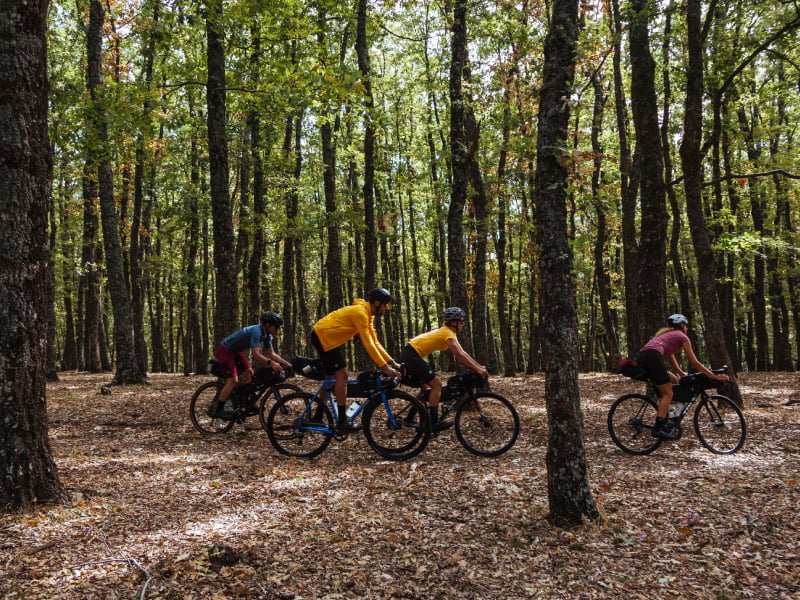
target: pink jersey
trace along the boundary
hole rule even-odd
[[[653,338],[642,347],[641,351],[649,349],[657,350],[662,356],[667,357],[677,354],[682,348],[684,342],[689,341],[688,336],[683,332],[679,330],[673,330]]]

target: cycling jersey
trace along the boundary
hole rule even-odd
[[[641,351],[652,349],[658,351],[662,356],[667,357],[677,354],[681,350],[684,343],[689,340],[688,336],[680,330],[673,330],[653,338],[642,347]]]
[[[425,358],[434,351],[448,349],[448,340],[457,338],[457,334],[452,328],[445,325],[435,330],[421,334],[411,339],[408,343],[419,355],[421,358]]]
[[[378,340],[370,304],[364,299],[356,298],[352,305],[333,311],[318,321],[313,328],[325,352],[341,346],[358,334],[364,347],[377,366],[382,367],[392,360],[391,357]]]
[[[261,325],[252,325],[239,330],[222,340],[221,345],[233,352],[242,352],[250,349],[259,347],[261,345],[262,335]]]

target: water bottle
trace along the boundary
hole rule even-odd
[[[346,415],[348,419],[353,417],[353,416],[362,404],[357,400],[355,400],[348,408],[346,412]]]
[[[684,402],[676,402],[671,404],[668,415],[668,418],[675,418],[679,416],[682,412],[685,406]]]
[[[306,364],[302,369],[302,373],[306,375],[307,375],[311,372],[313,368],[311,364]]]

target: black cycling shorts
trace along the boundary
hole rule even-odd
[[[400,353],[399,358],[399,362],[403,364],[406,372],[406,377],[411,379],[418,385],[428,384],[437,374],[427,361],[421,357],[413,347],[407,344]]]
[[[636,360],[638,366],[642,368],[656,385],[662,385],[671,382],[668,366],[664,358],[661,353],[654,349],[646,349],[638,353]]]
[[[331,376],[337,371],[347,366],[344,351],[344,345],[332,349],[328,351],[324,351],[321,343],[315,331],[312,329],[309,339],[316,350],[323,365],[323,369],[326,376]]]

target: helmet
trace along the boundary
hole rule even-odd
[[[671,314],[667,319],[667,324],[672,327],[675,327],[681,324],[685,324],[688,325],[688,319],[684,315],[680,314]]]
[[[261,323],[264,327],[269,324],[273,325],[276,327],[281,327],[283,323],[282,317],[278,313],[268,311],[262,314],[261,319]]]
[[[447,322],[454,320],[466,320],[466,313],[459,307],[449,307],[444,310],[442,314],[442,321]]]
[[[378,301],[382,303],[388,303],[394,301],[389,291],[384,288],[375,288],[370,291],[367,295],[367,299],[369,302]]]

